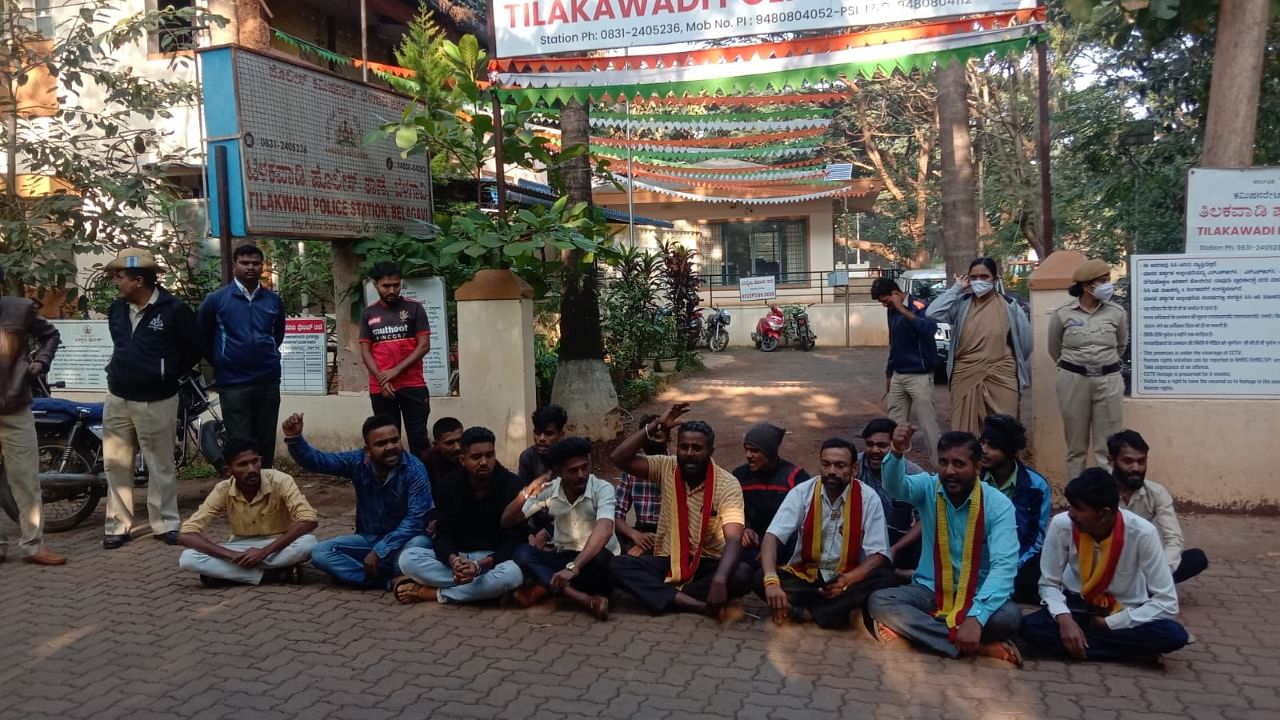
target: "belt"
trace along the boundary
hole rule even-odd
[[[1064,361],[1059,361],[1058,367],[1073,373],[1089,377],[1099,377],[1111,374],[1120,371],[1121,367],[1121,363],[1115,363],[1103,366],[1086,366],[1078,365]]]

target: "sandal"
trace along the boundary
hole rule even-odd
[[[396,599],[401,604],[410,604],[433,601],[437,599],[436,589],[422,585],[407,576],[399,576],[393,580],[392,589]]]
[[[588,606],[588,610],[598,621],[608,621],[609,602],[607,598],[602,596],[597,596],[592,598]]]

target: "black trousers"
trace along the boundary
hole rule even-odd
[[[818,627],[832,629],[848,627],[851,613],[858,608],[864,607],[871,593],[881,589],[897,586],[897,580],[890,565],[886,564],[878,567],[861,582],[849,587],[846,591],[829,600],[820,591],[828,584],[820,579],[812,583],[782,570],[778,574],[782,590],[787,593],[790,604],[795,607],[807,609]],[[756,592],[764,599],[763,570],[756,575]]]
[[[263,468],[273,467],[277,435],[279,407],[281,402],[279,382],[223,387],[217,388],[224,427],[228,437],[239,437],[253,440],[258,444]]]
[[[1197,576],[1208,567],[1207,555],[1200,549],[1189,549],[1183,551],[1178,569],[1173,574],[1174,583],[1179,583]]]
[[[429,401],[429,391],[426,387],[396,388],[394,398],[387,398],[379,394],[370,394],[373,414],[386,415],[395,419],[398,428],[403,427],[404,437],[412,454],[419,456],[427,450],[430,445],[428,435],[427,424],[430,412]]]
[[[720,560],[716,558],[702,557],[694,578],[680,588],[664,582],[670,567],[670,558],[665,556],[644,555],[639,557],[623,556],[613,559],[610,564],[610,577],[617,587],[633,595],[651,611],[656,614],[670,609],[678,592],[682,592],[698,600],[705,601]],[[741,597],[751,590],[752,582],[752,572],[747,564],[739,562],[727,580],[728,595],[730,599]]]
[[[540,550],[526,544],[515,549],[512,560],[521,568],[526,577],[555,594],[551,587],[551,579],[578,555],[577,551]],[[609,577],[609,567],[612,556],[608,550],[603,550],[583,567],[577,568],[578,574],[569,584],[576,590],[593,595],[608,595],[611,589]]]
[[[1020,567],[1015,578],[1015,585],[1013,597],[1014,601],[1023,604],[1040,605],[1040,599],[1038,585],[1041,575],[1041,554],[1038,553]]]

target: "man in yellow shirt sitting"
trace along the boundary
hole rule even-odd
[[[181,555],[179,564],[182,569],[199,574],[202,583],[210,587],[239,583],[256,585],[264,581],[282,581],[293,577],[296,568],[308,559],[317,541],[312,533],[318,525],[316,514],[289,474],[261,467],[261,458],[256,441],[233,437],[226,441],[223,451],[225,470],[230,476],[216,485],[197,511],[181,527],[180,543],[188,548]],[[210,523],[225,512],[231,535],[228,543],[216,544],[205,536]]]

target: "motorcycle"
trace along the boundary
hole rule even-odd
[[[83,403],[50,396],[51,387],[42,376],[34,382],[32,410],[38,437],[38,476],[42,492],[45,530],[56,532],[70,530],[90,517],[107,490],[103,448],[103,403]],[[184,468],[201,455],[215,467],[220,467],[223,426],[202,377],[192,372],[181,379],[175,445],[175,466]],[[0,485],[0,506],[16,523],[18,510],[7,483]],[[134,485],[139,488],[147,483],[148,469],[140,450],[134,457]],[[200,421],[206,411],[214,419]],[[63,388],[65,383],[56,383],[52,387]]]
[[[727,328],[731,321],[731,314],[725,309],[711,307],[712,312],[702,325],[700,342],[705,343],[711,352],[721,352],[728,346],[729,337]],[[702,308],[698,308],[698,316],[702,315]]]
[[[756,328],[751,337],[757,348],[765,352],[771,352],[782,344],[795,346],[805,351],[811,350],[816,344],[816,336],[811,327],[807,313],[807,306],[788,306],[785,311],[776,305],[770,305],[768,313],[758,321]]]

